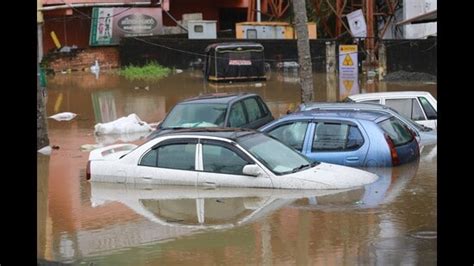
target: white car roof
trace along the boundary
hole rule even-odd
[[[358,99],[371,98],[393,97],[414,96],[432,96],[429,92],[423,91],[399,91],[395,92],[383,92],[367,93],[351,95],[348,97],[354,100]]]

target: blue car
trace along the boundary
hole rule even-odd
[[[304,103],[299,105],[295,111],[304,111],[317,109],[320,110],[358,110],[377,111],[387,113],[396,117],[402,122],[417,135],[417,140],[420,146],[433,144],[437,144],[437,132],[431,128],[425,126],[417,123],[410,119],[402,115],[395,110],[388,106],[380,104],[374,103],[343,102],[336,102],[332,103],[324,102],[311,102],[309,103]]]
[[[419,147],[414,132],[396,117],[385,112],[373,111],[339,110],[312,110],[297,112],[290,114],[261,127],[260,131],[265,132],[297,150],[312,160],[350,166],[363,167],[389,167],[407,163],[419,158]]]

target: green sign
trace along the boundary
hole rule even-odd
[[[90,46],[103,45],[107,45],[116,44],[112,38],[113,34],[113,28],[114,8],[93,8],[92,12],[92,16],[90,38]]]

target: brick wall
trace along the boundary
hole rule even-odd
[[[73,51],[69,53],[51,53],[45,56],[45,59],[47,63],[47,68],[54,71],[54,72],[58,72],[69,69],[73,71],[80,70],[90,71],[90,66],[94,65],[96,59],[97,59],[101,69],[109,69],[116,68],[120,67],[120,63],[119,52],[118,47],[96,47],[94,48],[90,48]]]

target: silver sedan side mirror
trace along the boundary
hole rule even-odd
[[[255,164],[248,164],[243,167],[243,174],[248,175],[254,176],[256,177],[261,175],[261,171],[259,167]]]

